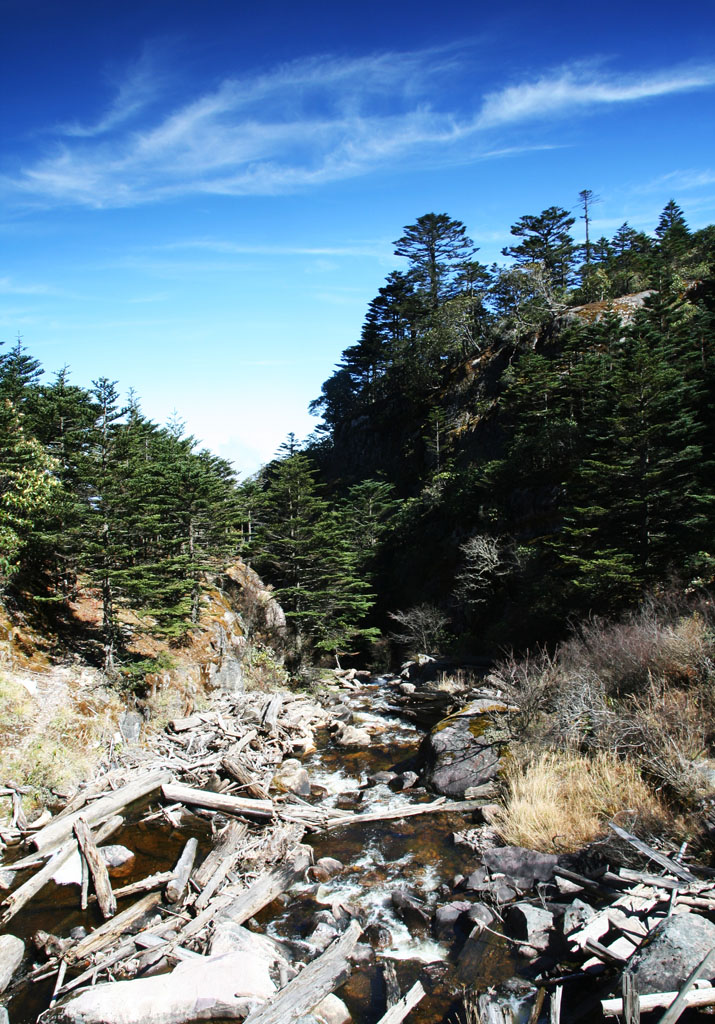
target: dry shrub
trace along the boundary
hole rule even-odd
[[[546,852],[568,852],[577,850],[607,833],[607,821],[616,815],[628,812],[630,827],[637,821],[648,829],[668,821],[668,811],[643,780],[635,765],[605,750],[592,757],[568,751],[551,751],[542,754],[527,766],[511,763],[506,769],[507,801],[495,821],[497,831],[506,843]]]

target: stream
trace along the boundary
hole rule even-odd
[[[306,837],[317,859],[328,857],[338,859],[345,868],[328,881],[302,881],[264,910],[250,925],[285,943],[293,960],[310,960],[319,948],[320,925],[336,902],[354,908],[364,929],[363,942],[370,943],[346,984],[335,993],[345,1001],[356,1024],[375,1024],[386,1010],[385,962],[392,961],[402,995],[419,978],[428,994],[408,1017],[415,1024],[461,1023],[459,994],[463,986],[476,984],[481,991],[512,976],[516,967],[507,945],[486,933],[468,940],[466,932],[453,934],[450,941],[437,941],[430,924],[437,906],[471,897],[453,890],[454,877],[476,870],[480,858],[467,846],[454,843],[454,833],[471,827],[470,814],[434,814],[387,821],[350,824]],[[317,734],[317,751],[302,759],[311,781],[310,803],[362,812],[397,808],[435,799],[416,783],[416,788],[397,793],[383,781],[369,778],[377,774],[417,770],[416,757],[424,732],[394,709],[394,681],[371,677],[354,688],[337,691],[338,705],[332,708],[357,727],[372,731],[372,744],[364,748],[340,748],[326,729]],[[177,829],[161,821],[140,822],[148,806],[138,807],[110,843],[126,845],[136,856],[119,884],[131,882],[154,872],[172,868],[188,837],[197,836],[201,859],[213,844],[208,820],[189,813]],[[80,913],[76,884],[50,885],[13,920],[12,933],[27,940],[39,929],[64,937],[75,927],[94,927],[102,921],[96,906]],[[7,1004],[11,1024],[33,1024],[52,996],[53,979],[19,985]],[[407,889],[423,912],[396,911],[392,893]]]

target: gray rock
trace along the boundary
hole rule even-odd
[[[490,927],[495,920],[495,915],[484,903],[475,903],[470,905],[466,915],[467,919],[474,925],[483,925]]]
[[[419,777],[414,771],[407,771],[398,775],[389,782],[390,789],[396,792],[407,790],[413,788]]]
[[[306,940],[309,945],[320,952],[324,951],[334,940],[339,934],[337,928],[325,922],[320,922]]]
[[[530,889],[539,881],[547,881],[551,879],[558,862],[558,857],[551,854],[540,853],[519,847],[510,846],[486,850],[482,857],[484,864],[492,874],[499,872],[511,877],[520,889]]]
[[[634,954],[631,963],[638,992],[642,994],[678,990],[691,972],[715,945],[715,925],[702,916],[692,913],[672,915],[655,928],[651,941]],[[715,977],[715,970],[711,970],[709,978]]]
[[[596,915],[594,909],[580,899],[576,898],[564,912],[563,923],[563,934],[567,936],[578,929],[582,927]]]
[[[373,787],[382,784],[390,785],[388,784],[398,777],[396,772],[389,771],[380,771],[367,777],[367,783],[369,787]]]
[[[282,762],[272,779],[271,786],[280,792],[292,793],[302,797],[309,796],[311,791],[308,773],[298,759],[288,758]]]
[[[122,737],[126,743],[132,744],[138,742],[140,738],[143,724],[143,718],[139,713],[132,711],[127,711],[120,716],[119,723],[119,727]]]
[[[516,903],[511,906],[505,916],[504,924],[506,932],[510,937],[524,942],[536,950],[543,952],[549,946],[554,919],[554,915],[544,908],[526,903]]]
[[[467,789],[481,785],[492,780],[501,768],[503,751],[509,738],[506,719],[512,709],[502,702],[480,698],[457,713],[445,719],[436,726],[425,740],[422,749],[426,764],[425,779],[430,788],[443,795],[462,799]]]
[[[418,927],[423,926],[429,922],[429,915],[424,908],[419,900],[404,889],[397,889],[392,892],[391,897],[391,901],[397,915],[410,927]]]
[[[0,1024],[10,1024],[9,1016],[7,1010],[4,1006],[0,1006]]]
[[[119,869],[125,867],[130,867],[135,858],[135,854],[130,850],[124,846],[117,844],[111,844],[99,848],[99,852],[102,858],[109,869]]]
[[[438,908],[435,914],[433,925],[434,934],[440,940],[451,940],[456,936],[458,923],[463,916],[467,913],[472,905],[465,901],[454,901]]]
[[[376,949],[385,949],[391,946],[393,941],[393,936],[389,929],[383,925],[378,923],[374,923],[367,926],[364,932],[364,936]]]
[[[25,951],[25,944],[20,938],[7,934],[0,937],[0,993],[4,992],[22,961]]]

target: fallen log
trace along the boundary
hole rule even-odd
[[[111,917],[116,913],[117,907],[116,899],[113,893],[108,871],[106,864],[98,850],[86,820],[80,815],[74,823],[74,832],[81,851],[92,879],[100,909],[105,920]]]
[[[43,868],[24,883],[5,900],[3,913],[0,919],[0,926],[5,926],[52,878],[55,873],[69,858],[77,850],[77,841],[72,837],[64,843],[54,854]],[[105,823],[97,833],[96,841],[102,842],[121,826],[123,819],[119,816],[115,816]]]
[[[400,1024],[416,1005],[421,1001],[425,994],[425,991],[421,983],[417,981],[402,998],[391,1007],[387,1011],[379,1020],[377,1024]]]
[[[194,904],[199,911],[209,904],[208,903],[225,878],[235,865],[240,855],[241,849],[247,830],[246,826],[237,822],[231,822],[214,848],[208,855],[197,871],[193,873],[192,881],[201,890]]]
[[[669,992],[645,994],[638,997],[640,1012],[646,1012],[659,1008],[670,1008],[680,993],[671,991]],[[686,993],[684,1003],[686,1008],[691,1008],[715,1005],[715,985],[699,989],[692,989]],[[619,998],[600,1000],[604,1015],[615,1016],[623,1015],[623,1000]]]
[[[162,784],[162,791],[165,798],[171,802],[179,802],[225,813],[244,816],[262,820],[271,820],[274,816],[274,807],[272,802],[268,800],[259,800],[219,794],[179,784]]]
[[[244,791],[250,796],[262,800],[266,800],[269,798],[266,790],[259,784],[255,780],[238,756],[228,754],[221,759],[221,764],[225,771],[240,784]]]
[[[167,901],[174,904],[181,900],[186,891],[198,848],[198,840],[193,836],[187,842],[176,864],[171,878],[166,887],[165,893]]]
[[[445,798],[440,798],[428,804],[421,804],[388,810],[357,814],[329,822],[325,827],[330,830],[346,824],[350,825],[367,822],[394,820],[425,814],[438,813],[460,813],[474,810],[481,806],[481,801],[474,800],[446,802]]]
[[[76,820],[81,814],[91,827],[119,812],[132,803],[147,796],[172,779],[172,773],[167,771],[156,771],[106,796],[100,798],[88,806],[67,816],[56,818],[31,838],[31,845],[39,851],[49,850],[62,842],[71,835]]]
[[[693,882],[697,880],[695,875],[673,859],[667,857],[613,822],[609,822],[609,826],[614,833],[627,842],[644,855],[657,863],[667,871],[688,882]]]
[[[297,1019],[307,1013],[346,979],[351,970],[349,958],[363,932],[357,921],[352,921],[346,932],[319,957],[303,969],[300,974],[285,986],[278,995],[261,1008],[252,1012],[246,1019],[245,1024],[283,1024]]]
[[[311,855],[302,847],[295,854],[292,859],[282,866],[271,871],[265,872],[254,881],[247,890],[231,901],[221,915],[228,918],[237,924],[242,924],[270,903],[302,876],[311,862]]]
[[[166,871],[153,874],[135,882],[114,890],[114,894],[117,899],[152,891],[159,888],[163,888],[173,877],[173,871]]]
[[[162,895],[158,893],[151,893],[95,930],[67,953],[67,959],[69,963],[75,963],[104,948],[116,939],[121,937],[129,927],[159,904]]]

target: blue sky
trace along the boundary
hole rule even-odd
[[[257,4],[236,0],[0,0],[2,154],[0,158],[0,237],[6,254],[0,272],[0,339],[10,345],[18,334],[50,374],[67,363],[79,385],[105,375],[138,392],[146,414],[163,423],[176,409],[195,435],[247,475],[270,457],[290,430],[304,437],[316,424],[306,409],[346,347],[357,339],[367,304],[399,261],[391,251],[404,226],[430,210],[464,220],[486,263],[498,258],[517,217],[555,205],[573,208],[583,187],[598,193],[594,231],[610,235],[625,221],[651,232],[667,199],[676,198],[693,229],[715,221],[715,6],[692,2],[568,4],[434,2],[375,0]]]

